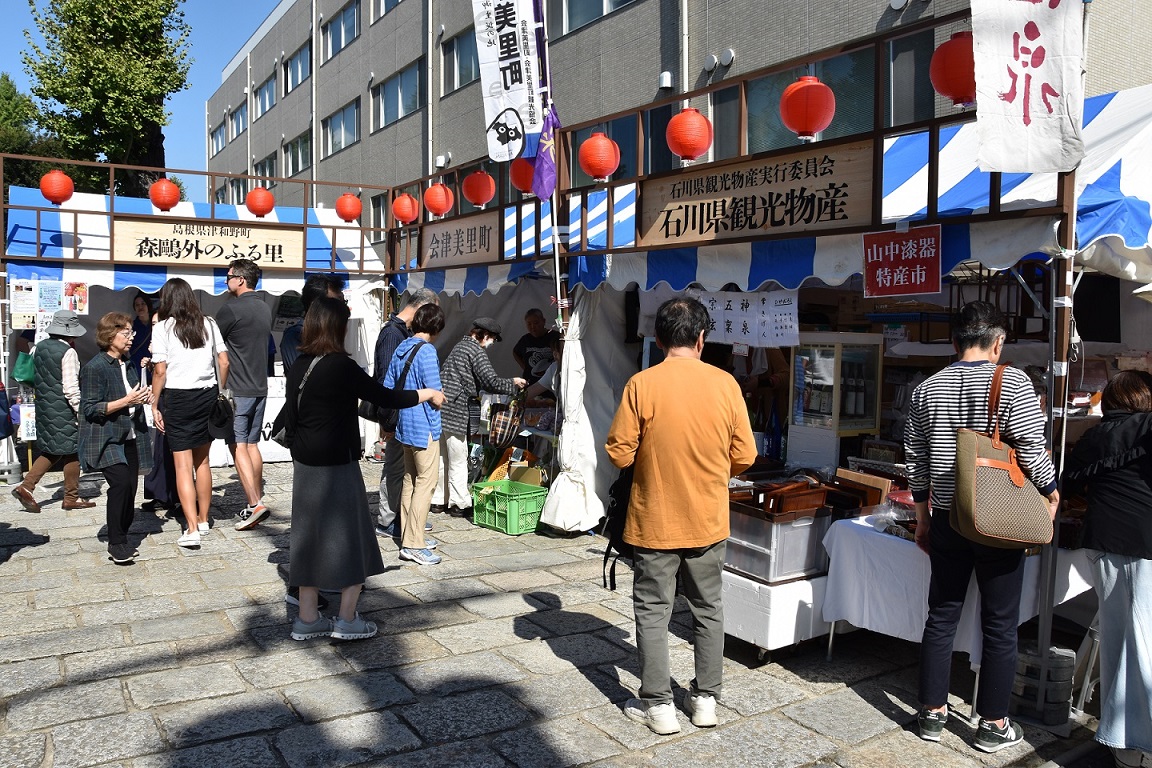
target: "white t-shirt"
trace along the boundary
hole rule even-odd
[[[151,350],[153,363],[167,363],[165,388],[178,389],[205,389],[217,383],[215,367],[215,355],[228,350],[214,319],[206,316],[204,325],[208,343],[197,349],[187,349],[174,331],[175,318],[169,318],[154,326]]]

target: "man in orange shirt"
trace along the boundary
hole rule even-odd
[[[721,594],[725,544],[729,534],[728,480],[752,465],[757,455],[745,403],[733,376],[700,360],[710,319],[704,306],[691,297],[667,300],[657,311],[655,328],[658,345],[665,351],[665,361],[630,378],[607,438],[606,449],[613,464],[622,468],[634,465],[635,472],[623,539],[635,547],[633,596],[641,674],[639,698],[628,700],[623,711],[630,719],[645,724],[658,735],[680,732],[671,689],[667,637],[678,573],[683,576],[684,592],[694,617],[695,677],[683,703],[696,727],[716,726],[716,702],[720,695],[724,640]]]

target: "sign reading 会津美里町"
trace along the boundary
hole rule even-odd
[[[250,259],[263,268],[304,269],[303,227],[290,225],[256,226],[246,221],[224,224],[148,220],[114,217],[113,222],[113,259],[119,263],[201,265],[207,267],[227,267],[230,261],[240,258]]]
[[[642,182],[641,244],[647,247],[705,242],[767,234],[778,234],[865,225],[871,221],[872,141],[864,141],[827,149],[823,148],[736,165],[680,173],[673,176]]]
[[[430,223],[421,228],[420,268],[441,268],[477,264],[495,263],[500,260],[503,244],[501,213],[497,210],[477,215]]]

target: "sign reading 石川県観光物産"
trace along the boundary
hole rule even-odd
[[[641,244],[650,247],[672,244],[683,245],[767,234],[781,234],[865,225],[871,221],[872,141],[864,141],[827,149],[822,148],[745,163],[695,171],[643,182],[641,193]]]
[[[429,223],[423,227],[420,235],[421,241],[419,265],[424,269],[495,263],[499,261],[503,245],[501,211],[492,211],[482,214]]]
[[[230,261],[240,258],[250,259],[263,268],[304,269],[304,227],[288,225],[254,225],[247,221],[219,224],[138,219],[113,217],[113,260],[121,263],[200,265],[206,267],[226,267]]]

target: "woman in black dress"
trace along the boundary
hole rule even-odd
[[[305,316],[299,357],[286,377],[285,421],[292,436],[291,451],[294,463],[289,587],[299,588],[299,612],[290,634],[296,641],[323,636],[349,640],[373,637],[377,625],[360,617],[355,608],[365,579],[384,570],[359,464],[361,449],[357,419],[358,400],[363,399],[385,408],[409,408],[428,401],[437,409],[445,402],[443,392],[434,389],[394,390],[383,388],[348,355],[343,345],[350,313],[346,304],[337,298],[316,298]],[[333,620],[320,615],[318,608],[318,584],[341,588],[339,616]]]

